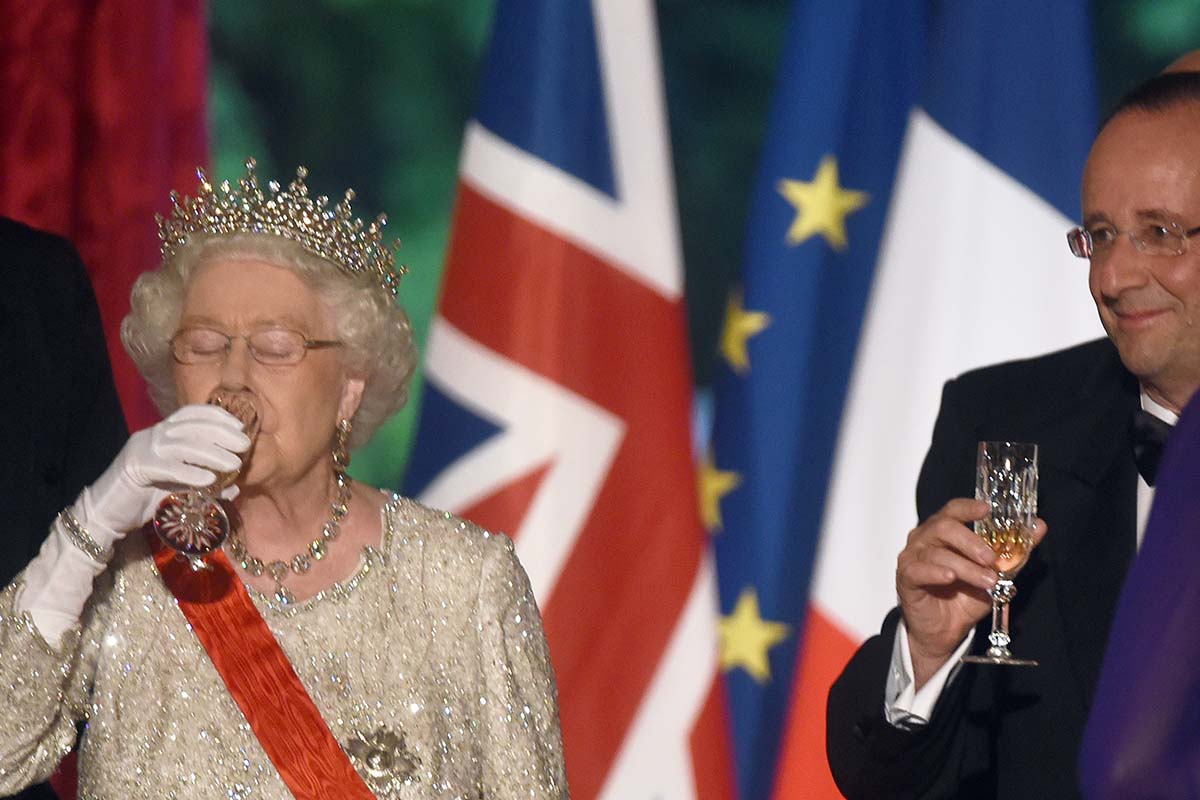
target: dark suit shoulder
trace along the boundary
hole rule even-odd
[[[23,303],[35,303],[42,311],[62,309],[64,298],[69,306],[79,302],[94,304],[89,278],[76,250],[70,241],[58,235],[35,229],[17,221],[0,216],[0,281],[4,283],[6,297],[21,295]]]
[[[49,238],[62,238],[7,217],[0,216],[0,236],[9,241],[18,241],[22,238],[38,239]]]
[[[947,383],[943,403],[974,410],[968,414],[973,417],[979,414],[994,420],[1024,420],[1032,423],[1043,422],[1074,412],[1082,405],[1095,406],[1100,398],[1137,397],[1137,380],[1122,364],[1116,347],[1106,337],[1036,357],[1005,362],[969,371]]]
[[[59,251],[74,249],[69,241],[61,236],[42,230],[37,229],[15,220],[0,216],[0,241],[6,249],[25,251]]]
[[[1042,392],[1057,392],[1074,393],[1077,386],[1093,382],[1098,379],[1110,379],[1114,373],[1126,372],[1115,347],[1109,339],[1101,338],[1039,356],[1000,363],[972,370],[961,375],[954,381],[965,389],[980,390],[1002,390],[1006,387],[1018,386],[1023,390],[1031,383],[1036,383]]]

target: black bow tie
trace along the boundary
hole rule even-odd
[[[1132,424],[1134,455],[1139,473],[1149,486],[1154,486],[1160,460],[1167,440],[1172,430],[1171,425],[1143,409],[1138,409],[1134,414]]]

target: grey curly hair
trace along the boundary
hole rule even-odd
[[[131,292],[131,310],[120,327],[123,344],[149,386],[151,396],[164,416],[178,408],[169,341],[177,329],[190,279],[199,267],[217,260],[257,260],[290,269],[317,293],[333,320],[337,337],[346,345],[337,351],[347,371],[366,379],[362,400],[354,418],[349,445],[354,448],[368,441],[381,424],[406,403],[408,382],[416,363],[416,352],[408,317],[368,276],[349,275],[327,259],[315,255],[296,242],[274,234],[241,233],[227,235],[191,234],[186,243],[157,269],[141,274]]]

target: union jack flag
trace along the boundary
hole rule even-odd
[[[405,487],[423,501],[511,535],[541,605],[558,681],[569,781],[575,798],[726,798],[733,794],[717,660],[717,598],[713,566],[698,508],[689,423],[692,387],[686,342],[681,263],[653,5],[649,0],[500,0],[476,112],[465,133],[456,206],[441,298],[427,346],[421,420]]]

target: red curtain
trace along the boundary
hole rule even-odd
[[[120,397],[131,431],[144,427],[158,418],[134,367],[119,342],[119,325],[129,308],[129,293],[134,278],[158,262],[158,244],[154,214],[169,210],[168,191],[173,188],[192,195],[196,185],[193,169],[207,162],[205,119],[207,58],[204,0],[22,0],[4,3],[0,43],[0,214],[72,239],[88,267],[97,296]]]

